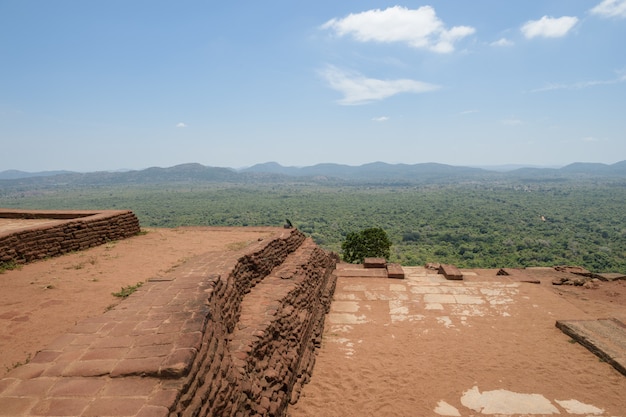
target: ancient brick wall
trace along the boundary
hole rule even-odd
[[[338,258],[322,250],[299,231],[295,230],[285,239],[275,239],[258,252],[242,257],[227,277],[215,277],[209,290],[208,315],[202,346],[185,381],[176,406],[169,416],[199,416],[220,415],[243,416],[281,416],[285,414],[288,403],[297,400],[302,384],[308,382],[315,359],[315,348],[320,345],[325,315],[329,308],[336,280],[332,273]]]
[[[70,252],[84,249],[135,235],[140,231],[139,221],[133,212],[125,210],[113,211],[35,211],[13,210],[0,210],[0,219],[48,219],[52,221],[44,225],[20,228],[14,231],[0,231],[0,262],[6,262],[25,263]]]

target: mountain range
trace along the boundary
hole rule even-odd
[[[121,172],[110,172],[106,171],[83,173],[67,171],[51,171],[32,173],[14,170],[0,171],[0,185],[5,184],[77,185],[86,186],[92,185],[147,184],[191,182],[261,182],[308,181],[323,182],[408,183],[474,181],[493,179],[513,180],[566,179],[604,177],[626,178],[626,160],[613,164],[589,163],[575,163],[559,168],[525,167],[509,170],[456,166],[436,163],[404,164],[392,164],[377,162],[356,166],[328,163],[304,167],[287,167],[274,162],[263,163],[242,169],[238,169],[206,166],[196,163],[182,164],[167,168],[153,167],[141,170],[133,170]]]

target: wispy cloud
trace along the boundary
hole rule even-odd
[[[490,46],[500,47],[504,47],[513,46],[514,44],[513,42],[505,38],[502,38],[498,40],[491,43]]]
[[[626,82],[626,73],[613,79],[607,80],[596,80],[586,81],[568,84],[564,84],[552,83],[542,87],[531,90],[530,92],[541,92],[557,90],[577,90],[595,87],[597,86],[608,85],[616,84]]]
[[[469,26],[457,26],[447,29],[442,21],[438,18],[434,9],[430,6],[423,6],[417,9],[410,9],[400,6],[394,6],[384,10],[374,9],[359,13],[354,13],[340,19],[336,18],[330,20],[321,26],[322,29],[332,30],[339,36],[351,36],[359,42],[376,42],[387,43],[398,42],[405,43],[414,48],[420,48],[439,53],[449,53],[454,51],[454,43],[474,33],[475,29]]]
[[[408,79],[384,80],[372,78],[368,78],[357,72],[343,70],[330,65],[320,72],[321,76],[326,80],[331,88],[343,94],[344,98],[338,101],[343,105],[358,105],[380,100],[402,93],[423,93],[433,91],[441,88],[436,85]]]
[[[503,124],[509,126],[517,126],[523,124],[523,122],[519,119],[505,119],[500,122]]]
[[[529,39],[537,37],[556,38],[565,36],[578,22],[578,18],[573,16],[565,16],[558,18],[543,16],[541,19],[527,22],[520,28],[524,36]]]
[[[590,136],[586,136],[588,137],[583,137],[582,140],[584,142],[596,142],[600,141],[600,139],[596,137]]]
[[[463,115],[478,113],[479,111],[480,110],[470,109],[472,110],[468,110],[462,111],[458,114]]]
[[[179,128],[185,128],[188,126],[185,124],[186,123],[180,122],[176,124],[176,127]]]
[[[389,117],[385,116],[382,116],[378,117],[374,117],[372,120],[376,122],[385,122],[389,120]]]
[[[626,18],[626,0],[603,0],[602,2],[590,10],[590,13],[603,17],[614,18],[612,17],[621,18]]]

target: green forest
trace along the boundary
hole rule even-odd
[[[131,209],[137,214],[143,227],[172,227],[192,225],[223,226],[282,226],[286,218],[324,248],[341,253],[341,244],[349,233],[372,227],[379,227],[386,231],[392,243],[390,260],[405,265],[422,265],[428,262],[450,263],[461,267],[487,268],[566,265],[578,265],[595,272],[626,272],[626,180],[584,181],[483,182],[456,184],[407,184],[401,185],[327,184],[306,181],[265,184],[243,184],[199,182],[158,185],[116,185],[81,187],[22,187],[0,188],[0,206],[8,208],[43,209]]]

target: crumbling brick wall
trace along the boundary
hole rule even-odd
[[[336,255],[325,252],[295,229],[287,238],[274,240],[258,252],[242,257],[227,277],[214,277],[208,300],[208,318],[202,346],[193,366],[182,385],[181,394],[170,416],[283,416],[290,401],[296,402],[303,383],[308,382],[315,360],[315,348],[320,346],[325,314],[329,309],[336,282],[333,272],[338,259]],[[267,293],[267,307],[262,321],[244,320],[240,317],[243,300],[261,281],[275,279],[275,292]]]

